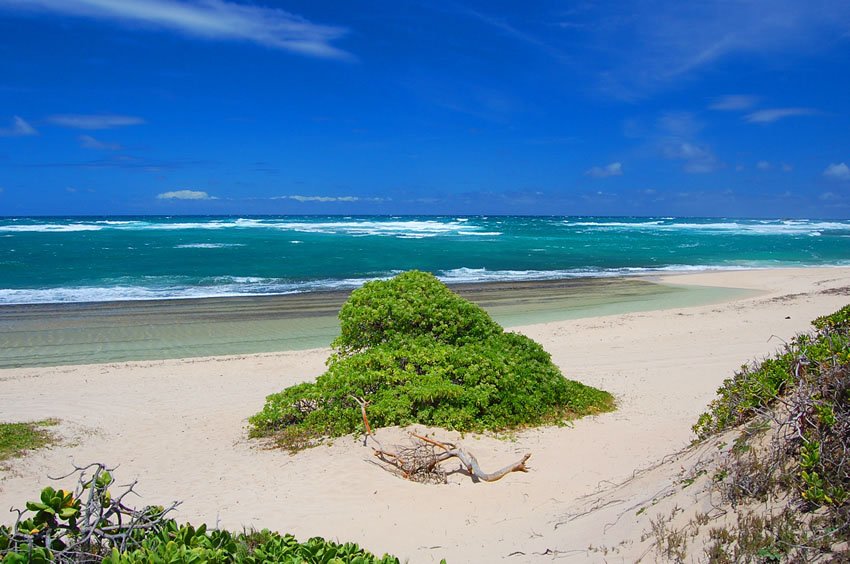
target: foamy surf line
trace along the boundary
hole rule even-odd
[[[372,280],[384,280],[396,275],[400,271],[391,271],[382,276],[333,280],[321,280],[297,282],[256,277],[217,277],[222,283],[202,286],[164,285],[139,285],[125,284],[109,286],[100,286],[30,289],[0,289],[0,305],[18,305],[139,301],[270,296],[353,290]],[[720,271],[734,271],[809,266],[796,264],[790,265],[767,265],[755,263],[742,265],[672,265],[650,268],[629,267],[610,269],[595,269],[589,268],[566,270],[539,271],[531,270],[494,270],[470,268],[461,268],[437,272],[437,278],[450,285],[469,284],[552,282],[589,278],[650,277],[655,275],[666,274]],[[845,266],[846,264],[816,266]]]
[[[481,236],[500,237],[505,233],[495,228],[510,223],[497,218],[479,217],[460,218],[446,217],[420,218],[391,217],[385,218],[342,218],[312,219],[294,217],[268,218],[217,218],[173,221],[168,218],[144,218],[121,220],[89,220],[41,221],[29,218],[0,218],[0,233],[59,233],[113,231],[181,231],[264,230],[359,236],[382,236],[406,238],[425,238],[441,236]],[[596,218],[569,217],[565,218],[527,218],[527,222],[536,222],[569,230],[590,231],[628,231],[691,232],[722,235],[804,235],[819,236],[825,232],[850,233],[850,221],[798,220],[760,220],[718,219],[699,222],[682,218],[643,218],[626,221],[613,221]]]

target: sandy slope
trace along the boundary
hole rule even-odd
[[[65,473],[72,463],[100,461],[119,466],[118,480],[139,479],[140,504],[183,500],[179,517],[230,528],[268,527],[305,537],[319,535],[343,541],[353,540],[378,553],[390,552],[414,562],[466,562],[574,560],[634,561],[646,548],[639,542],[653,511],[637,516],[633,510],[666,486],[679,468],[664,464],[623,489],[610,487],[686,445],[691,438],[690,427],[723,379],[744,362],[777,349],[781,340],[807,328],[811,318],[834,311],[849,302],[850,269],[817,269],[719,272],[666,277],[666,282],[758,289],[759,296],[716,305],[576,320],[524,327],[518,330],[541,342],[568,376],[614,392],[621,406],[616,412],[579,421],[570,427],[531,430],[508,441],[469,436],[460,439],[488,471],[532,451],[529,474],[513,474],[495,484],[474,484],[457,473],[446,486],[427,486],[403,481],[371,464],[370,450],[349,437],[293,456],[263,449],[245,437],[245,418],[260,409],[265,395],[322,373],[326,350],[216,358],[0,371],[0,419],[10,421],[58,417],[64,445],[15,461],[0,479],[0,507],[20,506],[46,482],[45,476]],[[384,444],[400,439],[398,430],[384,430]],[[616,548],[607,554],[587,550],[590,545]],[[579,516],[594,505],[603,507]],[[447,440],[458,436],[440,432]]]

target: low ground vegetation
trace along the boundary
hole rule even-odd
[[[722,433],[733,433],[727,449],[725,443],[712,477],[712,491],[720,492],[722,504],[716,518],[690,523],[686,531],[653,525],[658,553],[671,561],[702,560],[715,563],[770,562],[850,561],[850,409],[850,305],[835,313],[813,320],[814,332],[796,336],[777,354],[753,365],[747,365],[722,384],[715,399],[693,428],[699,441],[715,440]],[[702,555],[690,553],[687,540],[698,536],[704,530]]]
[[[124,500],[135,493],[133,484],[115,489],[111,471],[99,463],[76,469],[77,484],[74,490],[44,488],[37,501],[27,502],[25,510],[17,510],[18,518],[11,527],[0,526],[0,560],[1,564],[90,563],[118,564],[213,563],[259,564],[269,562],[315,564],[398,564],[399,560],[392,556],[377,557],[352,543],[339,544],[316,537],[302,543],[290,535],[284,535],[266,530],[235,533],[178,523],[168,516],[177,506],[149,506],[138,509],[128,507]]]
[[[48,428],[58,423],[54,418],[35,422],[0,423],[0,465],[9,459],[18,457],[27,452],[48,446],[53,443],[54,439]]]

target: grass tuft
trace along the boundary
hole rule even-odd
[[[47,428],[57,424],[59,420],[47,419],[43,421],[11,423],[0,423],[0,462],[19,457],[30,451],[49,446],[55,442],[53,436]]]

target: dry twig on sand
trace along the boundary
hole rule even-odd
[[[364,446],[371,439],[378,447],[372,447],[375,457],[397,469],[405,479],[427,483],[445,483],[446,474],[439,465],[445,461],[456,458],[462,463],[465,470],[475,482],[481,481],[494,482],[513,472],[528,472],[526,464],[532,453],[525,454],[522,459],[493,472],[486,472],[482,470],[475,456],[464,448],[452,443],[444,442],[411,432],[412,445],[402,447],[398,446],[391,450],[386,449],[375,436],[371,429],[366,410],[368,402],[363,399],[352,396],[360,407],[365,429]]]

